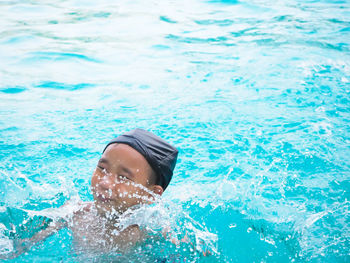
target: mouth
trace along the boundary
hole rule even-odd
[[[95,195],[95,199],[102,202],[110,202],[114,199],[108,197],[108,196],[104,194],[96,193]]]

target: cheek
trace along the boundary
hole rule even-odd
[[[91,186],[90,184],[91,190],[95,192],[101,185],[103,178],[102,174],[98,171],[95,171],[92,176],[91,179]]]
[[[123,194],[123,196],[128,195],[128,194],[130,191],[130,190],[127,185],[126,185],[122,183],[115,183],[112,188],[114,193],[117,195]]]
[[[117,184],[114,188],[114,192],[113,190],[115,197],[119,200],[123,200],[128,202],[129,203],[137,203],[137,199],[138,200],[140,195],[140,191],[137,189],[129,185],[123,184]]]
[[[97,182],[98,184],[99,178],[99,177],[96,171],[95,171],[92,176],[91,179],[91,186],[96,186]]]

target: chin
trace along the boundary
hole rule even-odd
[[[98,214],[102,215],[102,216],[106,217],[110,216],[123,214],[128,208],[122,207],[120,207],[102,202],[98,201],[95,200],[95,205],[97,209]]]
[[[106,213],[110,213],[112,211],[111,206],[98,200],[94,200],[95,206],[96,208],[98,213],[101,214],[105,215]]]

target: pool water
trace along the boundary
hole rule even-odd
[[[350,262],[350,2],[341,0],[275,1],[257,0],[245,1],[215,0],[159,1],[17,0],[0,2],[0,251],[1,256],[13,251],[14,240],[32,235],[42,223],[47,224],[55,217],[54,210],[70,199],[88,201],[92,200],[89,186],[92,173],[106,143],[115,136],[137,127],[149,130],[175,145],[179,150],[179,158],[173,179],[160,202],[154,206],[139,208],[137,221],[145,228],[152,229],[155,236],[127,255],[105,254],[92,254],[75,250],[70,230],[65,228],[12,261],[19,262],[244,262]],[[190,242],[176,245],[158,236],[162,224],[170,225],[174,235],[180,238],[187,234]]]

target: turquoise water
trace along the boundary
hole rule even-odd
[[[137,248],[132,255],[93,255],[75,252],[69,230],[64,229],[13,261],[20,262],[84,262],[88,261],[105,262],[116,258],[116,262],[260,262],[350,262],[350,93],[350,1],[269,1],[263,0],[241,1],[198,0],[178,1],[85,1],[23,0],[24,1],[0,1],[0,255],[13,250],[12,243],[14,238],[23,238],[34,233],[38,224],[55,216],[46,209],[58,207],[70,199],[92,200],[89,188],[91,176],[104,145],[114,136],[137,127],[148,129],[177,146],[180,152],[175,174],[159,205],[147,209],[141,214],[143,225],[156,229],[147,218],[151,215],[162,223],[170,223],[175,235],[180,237],[188,233],[189,240],[197,247],[193,250],[186,243],[177,247],[164,240],[153,239]],[[211,250],[212,256],[201,256],[204,250]]]

